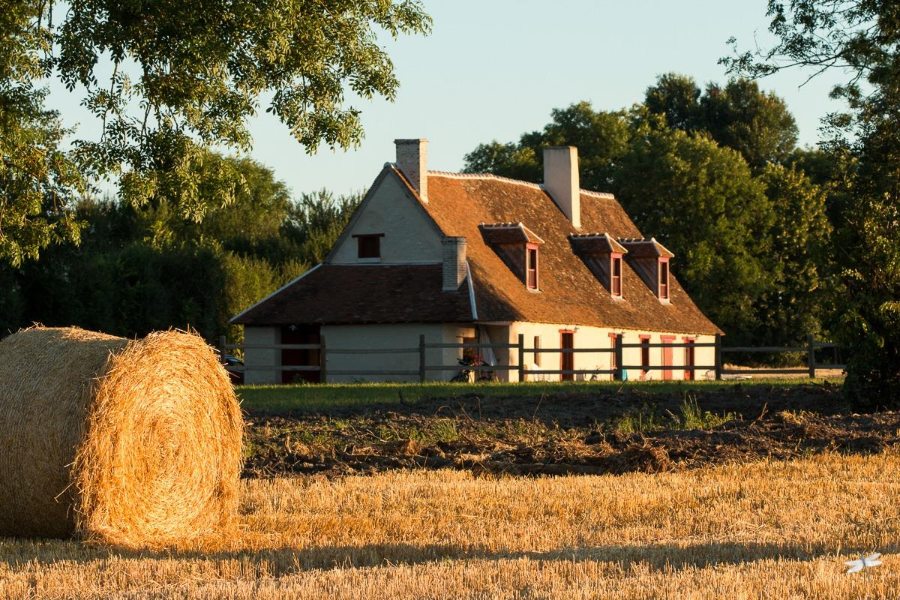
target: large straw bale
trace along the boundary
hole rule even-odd
[[[229,527],[235,514],[241,463],[242,416],[228,377],[209,346],[199,336],[175,331],[154,333],[142,339],[128,340],[73,328],[35,328],[24,330],[0,341],[0,536],[67,537],[73,534],[89,540],[130,548],[171,546]]]

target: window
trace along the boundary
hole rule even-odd
[[[536,244],[526,244],[526,280],[527,288],[537,290],[538,288],[538,248]]]
[[[541,366],[541,353],[535,352],[533,355],[533,363],[538,366]],[[541,340],[540,336],[534,336],[533,345],[533,349],[541,349]]]
[[[642,369],[641,380],[648,379],[649,369],[645,367],[650,367],[650,349],[649,344],[651,335],[640,335],[641,353],[641,365]]]
[[[621,254],[612,253],[611,258],[611,264],[610,271],[611,275],[610,282],[610,287],[611,295],[615,297],[622,297],[622,258]]]
[[[669,299],[669,267],[668,260],[661,259],[659,265],[659,299]]]
[[[380,259],[380,240],[385,234],[359,234],[354,236],[358,242],[358,259]]]

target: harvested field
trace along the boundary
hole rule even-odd
[[[214,545],[185,547],[167,552],[118,552],[69,542],[0,540],[0,598],[132,598],[263,599],[339,597],[348,599],[605,598],[815,598],[819,599],[892,598],[900,587],[897,553],[900,530],[900,454],[890,451],[878,454],[846,456],[831,452],[803,459],[710,467],[675,473],[531,478],[480,476],[458,471],[407,471],[341,478],[313,477],[243,480],[240,531]],[[885,553],[883,567],[848,576],[843,561],[875,550]]]
[[[836,385],[826,383],[817,385],[770,386],[738,384],[688,392],[648,392],[636,387],[591,392],[499,397],[471,395],[448,398],[424,398],[414,402],[344,406],[282,414],[250,413],[246,477],[320,473],[335,475],[377,472],[399,468],[461,469],[498,474],[531,475],[593,474],[672,471],[723,463],[755,461],[766,458],[787,459],[827,451],[873,454],[900,443],[900,413],[852,414]]]

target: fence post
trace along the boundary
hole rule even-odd
[[[320,338],[319,365],[320,383],[327,383],[327,358],[326,339],[323,334]]]
[[[425,368],[426,364],[425,341],[425,335],[421,333],[419,340],[419,378],[421,383],[424,383],[426,379],[426,373]]]
[[[722,358],[722,342],[720,333],[716,333],[715,338],[715,379],[718,381],[722,380],[723,363]]]
[[[616,342],[614,351],[616,363],[616,367],[614,375],[616,381],[623,381],[623,354],[624,356],[623,347],[623,334],[617,333],[615,338]]]
[[[221,335],[219,338],[219,344],[220,360],[224,365],[225,359],[227,339],[225,335]]]
[[[815,347],[815,343],[813,334],[809,334],[807,337],[808,359],[809,377],[814,380],[816,374]]]
[[[525,368],[524,334],[520,333],[518,336],[518,370],[519,382],[525,382]]]

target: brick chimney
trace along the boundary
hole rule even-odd
[[[580,184],[577,148],[572,146],[561,146],[543,148],[544,178],[544,188],[576,229],[580,229]]]
[[[466,237],[443,237],[442,243],[443,283],[442,287],[443,291],[457,291],[466,277]]]
[[[422,201],[428,203],[427,152],[428,139],[395,139],[396,151],[396,164],[417,191]]]

